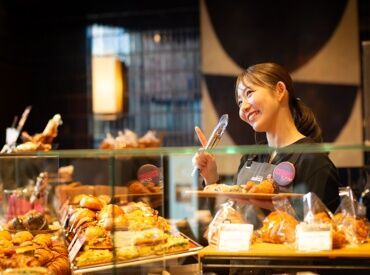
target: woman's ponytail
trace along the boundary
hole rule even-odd
[[[294,101],[295,101],[293,105],[293,115],[295,124],[298,130],[304,135],[313,139],[314,141],[319,143],[323,141],[322,136],[322,131],[319,125],[318,124],[314,114],[312,110],[303,103],[301,99],[295,98]]]

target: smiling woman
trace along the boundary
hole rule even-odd
[[[274,149],[272,155],[246,155],[242,157],[234,184],[243,185],[250,181],[260,181],[272,177],[279,186],[279,192],[309,193],[314,191],[330,210],[335,211],[339,201],[339,178],[336,168],[329,158],[327,154],[307,154],[298,152],[290,153],[284,153],[279,149],[301,144],[321,142],[321,130],[312,111],[300,100],[296,98],[292,80],[288,72],[281,66],[275,63],[261,63],[248,67],[236,80],[235,95],[239,110],[240,119],[250,125],[255,132],[265,133],[268,146]],[[207,151],[197,152],[192,161],[198,169],[206,184],[212,184],[219,181],[219,177],[215,157]],[[287,163],[295,175],[289,181],[282,184],[273,172],[278,164]],[[243,204],[261,205],[256,202],[247,201]],[[246,219],[253,220],[253,216]]]

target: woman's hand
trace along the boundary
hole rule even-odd
[[[203,151],[198,151],[194,156],[192,160],[193,165],[199,169],[200,171],[201,176],[204,178],[206,185],[211,184],[212,184],[218,181],[219,177],[217,170],[217,166],[216,164],[215,157],[211,154],[207,152]]]
[[[201,175],[204,179],[206,184],[212,184],[219,180],[219,176],[217,170],[217,166],[216,164],[215,157],[211,154],[207,152],[200,150],[200,151],[196,153],[192,160],[193,165],[199,169]],[[195,127],[195,131],[199,140],[202,145],[202,149],[206,146],[207,142],[207,140],[204,134],[200,128],[199,127]]]

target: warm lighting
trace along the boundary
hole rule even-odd
[[[114,57],[93,57],[92,66],[92,79],[93,113],[96,115],[109,119],[117,117],[123,110],[123,84],[122,65],[120,60]]]
[[[155,33],[153,37],[153,39],[155,43],[160,43],[161,39],[161,35],[159,33]]]

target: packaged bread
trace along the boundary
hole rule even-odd
[[[295,230],[298,223],[297,219],[285,211],[281,211],[277,210],[272,212],[264,219],[262,227],[259,231],[259,234],[263,242],[273,243],[280,244],[287,243],[291,243],[295,241]]]
[[[219,234],[222,224],[227,223],[234,223],[238,224],[239,223],[243,224],[246,223],[233,201],[227,201],[226,203],[222,204],[220,208],[217,212],[214,218],[209,225],[207,235],[207,239],[209,244],[214,246],[218,246],[219,236]]]

